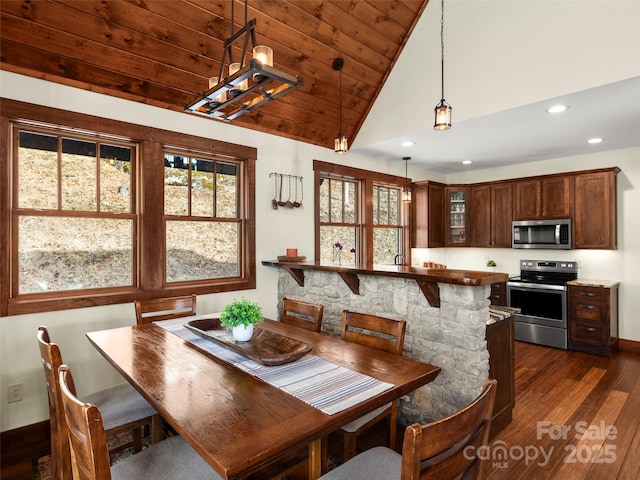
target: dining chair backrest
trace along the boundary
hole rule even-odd
[[[136,321],[138,325],[150,323],[157,321],[166,320],[189,316],[196,315],[196,294],[191,295],[176,297],[145,300],[135,300]]]
[[[100,411],[95,405],[84,403],[78,400],[72,375],[68,366],[62,365],[59,369],[59,382],[66,423],[68,424],[69,440],[72,451],[74,480],[111,480],[109,453],[107,445],[106,436]]]
[[[281,302],[279,314],[279,320],[283,323],[303,328],[317,332],[321,331],[324,308],[324,306],[303,301],[283,298]]]
[[[57,376],[58,368],[63,364],[60,350],[57,344],[51,343],[48,331],[43,325],[38,330],[37,335],[42,363],[44,370],[49,404],[51,439],[51,468],[54,478],[61,480],[72,480],[72,473],[69,440],[62,402],[62,397]]]
[[[445,418],[425,425],[415,424],[408,426],[405,431],[402,455],[402,480],[483,479],[484,457],[477,455],[479,447],[488,445],[492,414],[496,390],[496,380],[491,379],[485,382],[481,393],[472,403],[451,415]]]
[[[387,318],[369,314],[352,312],[344,310],[342,314],[342,327],[341,338],[345,340],[369,346],[399,355],[401,355],[403,350],[406,325],[406,321]]]

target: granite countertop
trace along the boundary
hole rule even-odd
[[[490,318],[487,322],[487,326],[492,324],[510,317],[516,313],[520,313],[521,309],[516,307],[489,305],[489,314]]]
[[[602,280],[578,279],[567,282],[568,285],[573,286],[591,287],[606,288],[614,288],[620,283],[616,281]]]

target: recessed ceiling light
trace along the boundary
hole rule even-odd
[[[412,146],[416,143],[412,141],[404,141],[400,144],[404,147],[407,147]]]
[[[596,137],[588,140],[588,143],[591,144],[597,144],[602,142],[603,140],[603,138]]]
[[[564,105],[554,105],[556,106],[549,107],[546,111],[549,113],[560,113],[566,111],[568,108],[568,106]]]
[[[470,160],[465,160],[461,162],[463,165],[468,165],[474,163]]]

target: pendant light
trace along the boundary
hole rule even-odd
[[[435,117],[434,130],[447,130],[451,128],[451,119],[452,107],[445,102],[444,95],[444,0],[441,0],[441,76],[441,101],[435,108]]]
[[[340,72],[339,83],[339,105],[340,109],[339,113],[340,119],[340,126],[338,135],[334,142],[334,150],[336,154],[346,154],[348,151],[348,143],[347,138],[343,135],[342,126],[342,70],[344,63],[343,58],[336,58],[333,63],[333,69]]]
[[[412,158],[407,156],[402,158],[405,162],[405,185],[402,190],[401,197],[402,203],[408,204],[412,202],[411,195],[411,190],[409,186],[408,177],[408,161]]]

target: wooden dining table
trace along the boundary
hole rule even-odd
[[[387,390],[334,414],[328,414],[210,354],[156,324],[139,325],[86,333],[89,341],[147,400],[173,429],[179,434],[225,479],[255,478],[268,466],[308,446],[309,450],[309,479],[317,479],[322,473],[322,446],[328,435],[347,423],[434,380],[440,371],[439,367],[342,340],[327,334],[314,332],[266,319],[259,324],[260,328],[306,343],[312,347],[309,353],[335,364],[391,384]]]

